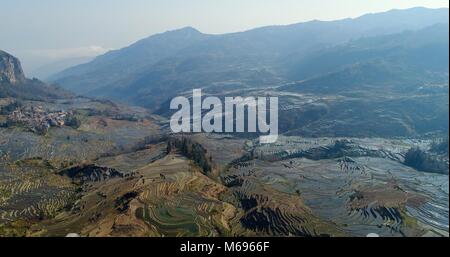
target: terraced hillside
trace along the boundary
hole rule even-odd
[[[2,144],[1,189],[1,235],[60,236],[75,233],[84,236],[242,236],[261,235],[284,236],[364,236],[370,232],[386,236],[448,236],[448,175],[417,171],[403,164],[405,153],[412,147],[430,148],[431,140],[403,140],[281,137],[276,145],[260,145],[256,141],[204,134],[179,136],[168,140],[164,137],[134,140],[135,146],[109,147],[97,152],[94,147],[88,160],[86,151],[79,155],[74,151],[71,158],[62,153],[45,154],[53,145],[35,149],[30,145],[29,151],[12,154],[6,144]],[[78,128],[52,128],[47,135],[36,135],[20,128],[1,128],[2,132],[56,140],[53,136],[71,129],[79,133],[103,133],[106,128],[95,125],[98,117],[87,116],[80,120],[88,122]],[[199,165],[196,154],[200,154],[211,163],[211,170],[207,172]],[[183,146],[169,143],[186,137],[187,149],[202,149],[199,153],[183,150]],[[223,147],[230,149],[230,155],[222,155]],[[30,158],[30,153],[41,153],[42,157]],[[75,149],[80,143],[75,141],[68,146]],[[119,145],[122,141],[118,140],[111,143]]]
[[[122,178],[128,176],[118,172],[114,173],[112,169],[105,169],[101,166],[93,167],[88,164],[102,157],[115,156],[122,153],[131,152],[144,148],[150,143],[160,140],[160,130],[156,120],[145,110],[116,105],[111,102],[72,97],[65,99],[55,99],[51,101],[39,101],[8,97],[0,100],[2,126],[0,126],[0,234],[4,236],[15,236],[32,235],[31,226],[49,220],[53,220],[64,212],[71,209],[80,197],[80,182],[87,181],[105,180],[117,176]],[[49,126],[45,133],[39,133],[28,126],[46,120],[46,114],[56,112],[69,112],[73,114],[71,119],[76,120],[76,124],[68,122]],[[10,122],[11,114],[25,108],[39,111],[30,116],[26,126],[16,122]],[[78,172],[79,165],[87,172],[75,178],[70,176]],[[45,118],[40,120],[40,115]]]
[[[88,182],[82,185],[82,195],[69,211],[65,212],[56,218],[38,225],[34,228],[44,235],[64,235],[73,232],[88,236],[207,236],[230,235],[239,233],[239,226],[236,226],[239,210],[232,205],[219,200],[219,195],[226,192],[226,188],[203,175],[198,168],[187,159],[177,154],[169,154],[161,159],[145,165],[136,165],[133,174],[125,178],[113,178],[100,182]],[[122,156],[126,159],[130,156]]]
[[[448,236],[448,175],[429,173],[417,171],[403,164],[403,158],[407,150],[414,145],[426,145],[427,141],[394,140],[387,142],[383,139],[342,139],[282,137],[277,146],[261,145],[253,149],[254,158],[237,163],[222,175],[224,183],[239,192],[252,192],[259,191],[255,185],[255,180],[272,188],[290,195],[298,195],[314,214],[324,220],[331,221],[348,234],[360,236],[375,233],[385,236],[405,236],[438,235]]]

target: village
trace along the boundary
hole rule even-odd
[[[26,128],[35,133],[42,134],[46,133],[50,127],[60,127],[66,125],[69,116],[72,116],[72,113],[67,112],[63,111],[49,112],[45,111],[42,106],[32,106],[30,107],[21,107],[15,110],[8,116],[7,121],[8,124],[18,124],[22,125]]]

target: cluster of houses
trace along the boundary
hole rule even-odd
[[[30,107],[24,108],[19,108],[11,113],[8,117],[8,123],[20,124],[24,126],[34,132],[39,133],[46,133],[50,127],[55,127],[64,126],[67,118],[70,114],[70,113],[64,111],[50,112],[45,111],[42,106],[34,106]]]

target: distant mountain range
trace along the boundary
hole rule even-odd
[[[55,74],[74,66],[87,63],[93,60],[96,57],[75,57],[73,58],[69,58],[63,59],[56,61],[52,61],[47,63],[32,70],[30,70],[30,75],[33,77],[39,78],[43,80],[47,80],[47,79]]]
[[[53,76],[50,80],[77,93],[114,99],[154,109],[167,99],[186,89],[197,87],[207,88],[225,83],[242,87],[257,87],[272,86],[290,81],[310,78],[343,66],[359,62],[379,54],[374,48],[368,53],[352,51],[346,44],[346,52],[340,52],[338,46],[363,38],[369,38],[375,44],[374,37],[382,44],[388,35],[417,30],[439,23],[448,23],[448,9],[413,8],[405,10],[394,10],[383,13],[365,15],[355,19],[347,19],[327,22],[315,21],[284,26],[272,26],[255,29],[243,32],[220,35],[207,35],[189,27],[152,36],[123,49],[111,51],[86,64],[75,66]],[[381,45],[377,48],[384,54],[393,49],[386,44],[383,49]]]

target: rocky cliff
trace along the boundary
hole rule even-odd
[[[6,82],[11,84],[15,84],[24,80],[25,80],[25,77],[19,60],[11,55],[5,52],[0,50],[0,82]]]

